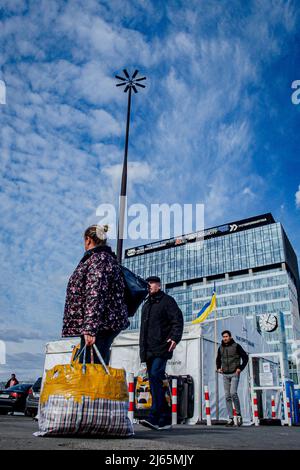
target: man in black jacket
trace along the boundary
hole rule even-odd
[[[163,387],[163,383],[167,361],[172,358],[173,352],[182,337],[183,329],[183,315],[175,300],[161,290],[160,278],[156,276],[151,276],[146,279],[148,283],[149,295],[144,304],[142,310],[140,336],[140,355],[141,361],[146,363],[148,372],[152,399],[152,404],[151,413],[149,419],[140,421],[141,424],[152,429],[166,429],[170,427],[170,415],[168,416],[164,410],[165,399]]]
[[[17,379],[15,374],[11,374],[11,377],[7,382],[5,386],[5,388],[9,388],[20,383],[19,382]]]
[[[222,332],[222,342],[217,354],[216,363],[217,371],[223,374],[226,404],[229,417],[229,421],[227,422],[227,426],[234,426],[233,409],[233,402],[237,415],[237,422],[238,426],[241,426],[243,422],[242,420],[240,403],[237,391],[239,383],[240,374],[244,369],[248,362],[248,355],[241,346],[234,341],[230,331],[226,330]]]

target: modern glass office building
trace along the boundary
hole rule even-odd
[[[297,383],[297,371],[294,352],[300,339],[299,301],[300,287],[297,258],[281,224],[275,221],[272,215],[268,213],[247,219],[233,222],[176,238],[156,242],[126,250],[124,264],[130,269],[145,278],[150,275],[157,275],[161,277],[163,289],[175,298],[183,312],[186,322],[192,321],[204,304],[210,300],[214,284],[217,292],[217,317],[241,315],[251,317],[258,321],[260,315],[268,313],[284,318],[285,338],[291,377]],[[282,346],[282,338],[279,327],[273,333],[261,331],[274,351],[280,350]],[[133,329],[139,328],[140,312],[134,317],[131,327]]]

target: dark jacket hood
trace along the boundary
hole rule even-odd
[[[115,253],[112,250],[110,246],[106,245],[99,245],[85,252],[83,257],[80,262],[83,262],[87,260],[92,254],[101,252],[105,252],[111,255],[112,256],[116,259],[117,258]]]

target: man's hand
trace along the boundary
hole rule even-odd
[[[235,373],[237,373],[235,374],[239,376],[241,372],[242,371],[238,368]]]
[[[94,345],[96,340],[96,336],[93,336],[89,334],[84,334],[85,345],[88,346],[92,346]]]
[[[223,369],[221,368],[217,370],[218,373],[223,374]]]
[[[171,339],[169,339],[167,340],[168,344],[169,342],[171,343],[169,348],[168,351],[169,352],[174,351],[174,350],[176,347],[176,342]]]

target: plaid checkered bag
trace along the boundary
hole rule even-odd
[[[128,391],[124,369],[117,369],[106,366],[98,350],[94,344],[95,350],[102,364],[85,364],[85,359],[81,365],[75,359],[69,365],[58,365],[47,371],[40,398],[39,409],[39,431],[34,435],[39,436],[82,435],[121,437],[128,437],[134,434],[132,423],[128,417]],[[85,358],[85,348],[83,348],[84,354]]]

